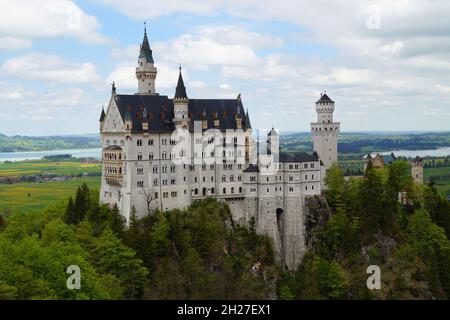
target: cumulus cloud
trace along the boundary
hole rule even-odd
[[[6,36],[4,37],[0,37],[0,49],[4,49],[11,50],[28,48],[32,46],[32,42],[31,40],[17,37]]]
[[[107,43],[109,40],[99,33],[100,25],[96,18],[87,14],[71,0],[42,0],[38,1],[30,0],[12,1],[4,0],[0,0],[0,6],[2,14],[2,19],[0,19],[0,37],[5,36],[26,39],[68,36],[77,38],[86,43]]]
[[[26,80],[39,80],[60,83],[90,83],[98,81],[100,79],[93,64],[88,62],[79,64],[73,63],[55,55],[48,55],[32,53],[6,60],[0,68],[0,73]]]

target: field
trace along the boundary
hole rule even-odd
[[[431,176],[432,177],[433,177],[435,181],[437,189],[442,193],[448,196],[450,196],[450,167],[435,167],[433,168],[425,168],[424,173],[424,178],[425,182],[429,182]],[[440,177],[442,178],[437,178]]]
[[[31,161],[25,161],[5,163],[0,163],[0,176],[16,176],[40,174],[55,175],[68,175],[72,174],[77,175],[77,174],[101,172],[101,163],[84,163],[73,161],[58,161],[58,162],[43,160],[33,160]]]
[[[69,196],[74,194],[78,186],[84,182],[88,185],[90,189],[100,189],[100,177],[85,177],[83,178],[77,178],[62,182],[28,183],[6,184],[0,184],[0,213],[11,210],[16,211],[21,211],[33,209],[40,209],[44,208],[53,202],[62,201],[67,200]]]

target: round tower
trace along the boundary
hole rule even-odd
[[[150,47],[149,42],[147,36],[146,29],[145,27],[143,41],[140,48],[140,53],[138,59],[138,64],[136,68],[136,76],[138,80],[138,94],[156,94],[155,86],[155,82],[157,74],[157,69],[154,65],[154,61],[152,55],[152,51]]]
[[[314,151],[316,151],[327,170],[331,165],[338,160],[337,149],[337,141],[340,130],[340,122],[333,122],[333,114],[335,106],[335,102],[324,92],[316,103],[317,122],[311,123],[311,129]]]

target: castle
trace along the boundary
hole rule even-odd
[[[278,134],[272,127],[265,144],[255,141],[249,114],[244,108],[240,95],[234,99],[189,99],[180,70],[174,97],[159,95],[156,90],[157,71],[145,30],[136,68],[138,93],[131,95],[117,94],[114,83],[107,111],[102,110],[100,121],[100,130],[102,149],[102,175],[100,197],[100,203],[118,206],[121,213],[128,221],[132,210],[136,211],[138,216],[150,215],[156,210],[184,209],[196,200],[211,197],[228,204],[235,221],[245,224],[254,219],[257,232],[266,234],[272,238],[276,255],[281,263],[289,269],[295,269],[305,253],[305,198],[321,194],[324,184],[324,176],[327,168],[337,160],[337,138],[341,125],[333,121],[334,103],[325,92],[316,103],[317,122],[310,123],[315,153],[279,153]]]
[[[388,155],[382,155],[378,153],[374,156],[369,153],[363,157],[364,165],[364,171],[366,171],[369,162],[373,163],[372,164],[374,168],[383,168],[387,164],[389,164],[399,160],[404,160],[408,161],[411,167],[411,171],[410,174],[412,179],[414,183],[421,184],[424,182],[424,163],[422,158],[418,156],[412,159],[411,158],[407,159],[406,157],[397,157],[392,153]]]

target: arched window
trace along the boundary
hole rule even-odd
[[[222,182],[226,182],[226,177],[224,174],[222,177]]]

